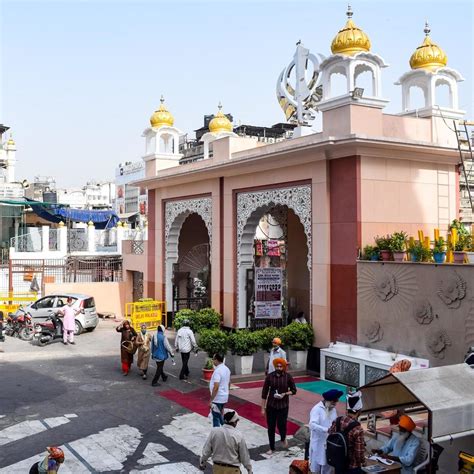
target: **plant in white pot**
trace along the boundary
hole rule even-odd
[[[238,330],[229,336],[229,348],[234,357],[235,374],[247,375],[252,373],[254,353],[258,350],[260,341],[257,334],[248,330]]]
[[[406,252],[406,244],[408,236],[406,232],[402,231],[393,233],[390,237],[390,249],[392,253],[394,261],[398,262],[402,262],[405,260]]]
[[[289,348],[289,359],[292,369],[305,369],[306,367],[308,350],[312,345],[314,337],[312,326],[308,324],[296,322],[294,322],[283,328],[283,345]]]

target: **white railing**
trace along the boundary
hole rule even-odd
[[[42,229],[36,228],[31,228],[28,233],[17,236],[10,239],[10,247],[14,249],[17,252],[40,252],[43,250],[42,241]]]

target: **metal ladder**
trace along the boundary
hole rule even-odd
[[[474,171],[474,158],[472,145],[468,127],[474,127],[474,121],[469,121],[465,120],[459,121],[454,120],[453,122],[457,140],[459,154],[460,156],[464,179],[465,181],[471,210],[474,214],[473,198],[470,183],[471,176]],[[467,171],[466,165],[466,161],[470,161],[470,167]]]

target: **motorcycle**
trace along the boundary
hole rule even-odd
[[[31,314],[30,314],[21,307],[15,314],[11,313],[8,315],[4,330],[5,334],[14,337],[18,337],[23,340],[27,341],[32,340],[33,336],[33,322]]]
[[[63,325],[61,320],[57,314],[52,314],[43,322],[36,323],[34,326],[34,339],[38,344],[39,346],[43,347],[50,343],[55,339],[63,337]]]

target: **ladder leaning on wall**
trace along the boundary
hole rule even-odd
[[[473,207],[474,198],[473,194],[474,190],[474,164],[473,143],[471,143],[471,138],[474,139],[474,121],[460,120],[461,121],[453,120],[455,130],[460,158],[460,162],[471,209],[471,212],[474,213],[474,205]],[[470,135],[470,129],[472,133],[472,138]]]

